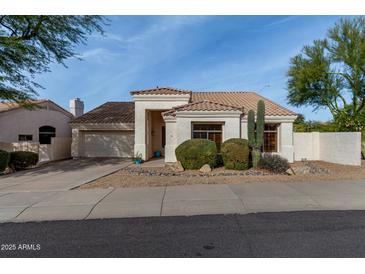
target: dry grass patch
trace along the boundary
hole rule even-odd
[[[166,186],[202,184],[215,184],[238,183],[263,182],[292,182],[309,181],[332,180],[354,180],[365,179],[365,166],[359,167],[341,165],[318,161],[313,161],[312,163],[321,168],[328,169],[328,173],[318,174],[282,175],[275,175],[265,171],[250,169],[248,172],[249,175],[241,175],[241,171],[233,171],[220,168],[215,169],[205,177],[201,177],[199,171],[185,171],[178,176],[151,175],[134,173],[127,169],[123,169],[115,173],[96,180],[88,184],[82,186],[79,188],[86,189],[90,188],[127,187]],[[157,174],[167,172],[169,169],[165,168],[141,168],[146,173]],[[291,165],[296,167],[304,164],[302,162],[298,162]]]

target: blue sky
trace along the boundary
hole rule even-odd
[[[169,86],[183,89],[228,91],[233,90],[253,90],[299,113],[303,113],[308,120],[326,120],[331,117],[328,111],[321,110],[315,113],[311,107],[297,109],[288,105],[286,101],[286,76],[290,58],[299,53],[302,47],[316,39],[325,37],[327,30],[341,17],[337,16],[111,16],[104,36],[93,34],[86,45],[78,47],[77,51],[84,60],[71,59],[66,62],[68,68],[55,64],[51,66],[52,72],[40,75],[36,79],[46,88],[39,92],[41,98],[49,98],[67,109],[69,98],[80,97],[85,103],[86,112],[107,101],[131,101],[129,91],[160,86]]]

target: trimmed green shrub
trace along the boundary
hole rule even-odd
[[[175,151],[176,156],[177,160],[181,162],[182,166],[186,169],[200,169],[204,164],[208,164],[214,168],[216,160],[217,150],[215,142],[205,139],[192,139],[184,142],[177,147]]]
[[[222,156],[224,165],[226,169],[243,170],[248,169],[249,167],[249,151],[248,140],[244,139],[237,138],[233,138],[227,140],[222,144],[221,151]]]
[[[272,154],[264,154],[261,158],[258,164],[259,167],[270,171],[274,173],[281,174],[288,170],[290,167],[289,163],[288,163],[287,159],[284,158],[278,155]]]
[[[39,159],[38,154],[33,152],[25,151],[16,151],[10,153],[10,159],[9,166],[16,170],[21,170],[26,168],[30,166],[36,165]]]
[[[10,158],[10,154],[6,151],[2,150],[0,150],[0,172],[3,172],[8,165],[9,163]]]

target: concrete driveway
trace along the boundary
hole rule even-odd
[[[91,158],[87,159],[69,160],[51,163],[45,165],[36,169],[19,172],[5,176],[0,176],[0,193],[29,192],[65,191],[109,174],[118,170],[130,164],[130,161],[123,159],[105,159]]]

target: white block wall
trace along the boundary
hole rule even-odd
[[[336,132],[326,133],[312,132],[310,133],[294,133],[294,158],[296,162],[304,159],[311,160],[320,160],[333,163],[360,166],[361,164],[361,132]]]
[[[293,143],[293,123],[289,122],[282,122],[279,126],[279,145],[278,154],[283,157],[287,159],[289,163],[292,163],[294,160],[293,154],[294,150]]]

